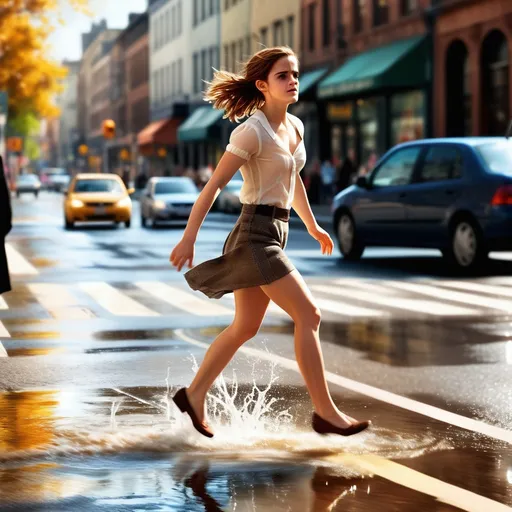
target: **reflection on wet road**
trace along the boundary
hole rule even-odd
[[[182,227],[156,230],[95,228],[63,232],[57,195],[41,194],[38,204],[14,200],[15,213],[22,218],[8,239],[15,289],[0,301],[0,396],[0,510],[22,512],[34,510],[63,511],[305,511],[512,511],[512,379],[512,304],[510,263],[494,264],[491,274],[460,281],[445,273],[431,256],[370,257],[357,265],[345,266],[333,258],[319,258],[317,246],[303,231],[291,229],[290,256],[305,276],[322,309],[321,337],[329,386],[336,404],[351,416],[373,420],[370,431],[350,438],[316,435],[311,428],[311,402],[295,363],[292,323],[276,305],[271,306],[260,332],[232,361],[209,398],[208,410],[215,436],[211,441],[198,435],[169,399],[175,390],[189,383],[211,340],[232,320],[233,297],[211,302],[185,288],[181,274],[169,272],[168,251],[181,234]],[[220,250],[230,225],[218,215],[207,221],[198,244],[199,261]]]

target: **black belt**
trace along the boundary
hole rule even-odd
[[[243,212],[251,213],[255,214],[268,216],[285,222],[289,221],[290,217],[290,210],[271,205],[265,205],[261,204],[257,205],[247,204],[243,204],[242,209]]]

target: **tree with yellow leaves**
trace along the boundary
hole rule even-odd
[[[53,101],[55,94],[61,91],[60,81],[67,75],[67,70],[59,64],[48,57],[48,38],[54,28],[51,24],[48,15],[59,11],[59,0],[0,0],[0,91],[4,90],[8,93],[10,114],[15,115],[20,112],[30,110],[41,116],[49,117],[58,115],[59,111]],[[88,0],[68,0],[74,7],[85,12],[88,4]]]

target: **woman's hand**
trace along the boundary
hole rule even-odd
[[[180,272],[184,265],[188,262],[188,267],[192,269],[195,250],[193,241],[186,238],[182,238],[178,244],[174,248],[170,256],[170,261],[173,266],[177,268]]]
[[[333,250],[334,244],[329,234],[324,229],[317,225],[312,228],[308,229],[308,233],[316,240],[320,243],[322,254],[331,255]]]

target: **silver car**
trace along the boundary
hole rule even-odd
[[[37,198],[41,187],[40,179],[36,175],[32,174],[22,174],[17,176],[16,181],[15,187],[17,198],[23,193],[30,193],[35,195]]]
[[[219,195],[217,199],[217,208],[220,212],[231,213],[240,213],[241,209],[240,196],[241,189],[243,184],[243,180],[231,180],[222,190]]]
[[[185,177],[152,177],[148,182],[140,198],[141,223],[145,228],[148,224],[148,220],[153,227],[159,222],[163,221],[180,220],[185,220],[189,218],[192,207],[196,200],[199,194],[198,190],[192,179]]]

